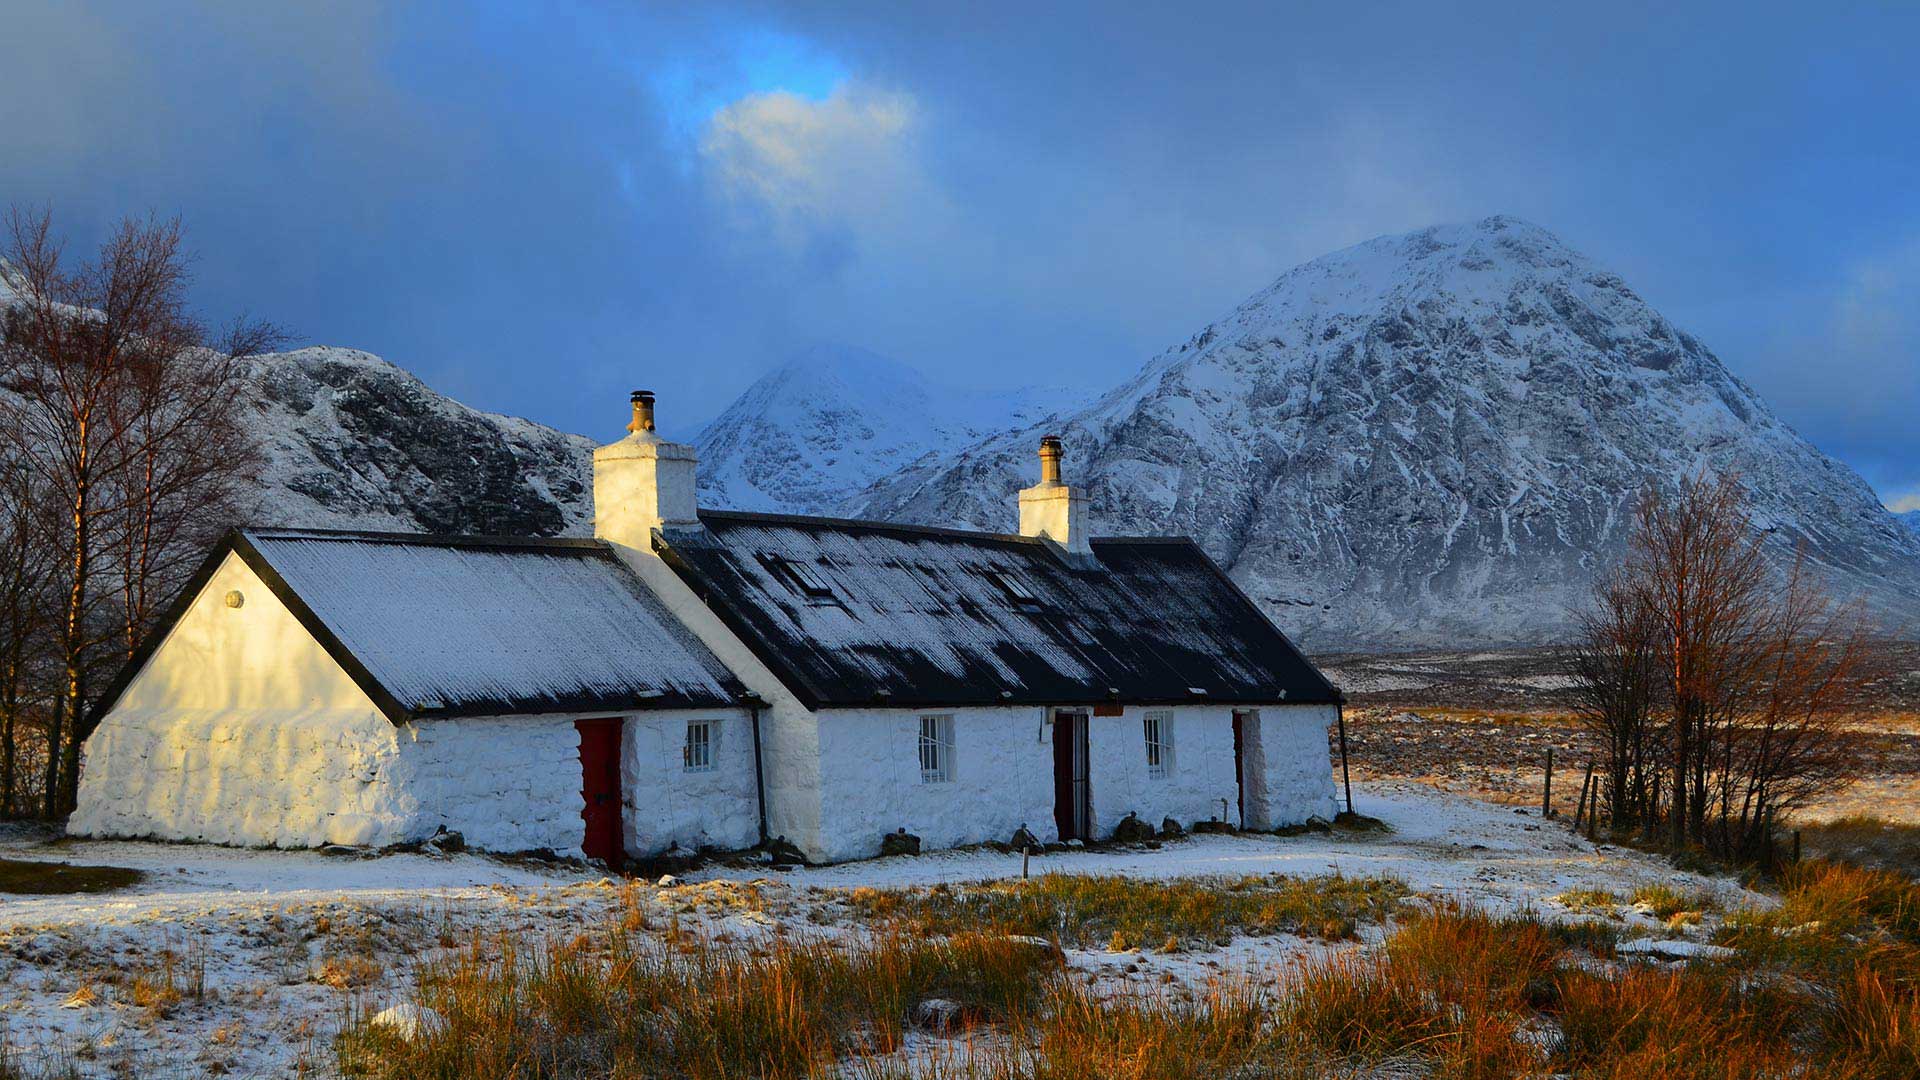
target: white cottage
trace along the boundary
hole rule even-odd
[[[1041,441],[1042,482],[1020,493],[1020,535],[697,509],[694,450],[655,434],[650,393],[635,393],[629,436],[595,453],[596,540],[555,540],[250,529],[227,538],[107,695],[87,755],[72,832],[255,845],[392,844],[456,830],[474,847],[619,859],[679,848],[742,848],[778,836],[819,862],[872,856],[886,833],[904,829],[933,849],[1008,837],[1023,826],[1043,840],[1106,837],[1125,816],[1269,828],[1336,811],[1326,734],[1339,694],[1193,542],[1179,538],[1089,538],[1083,496],[1059,479],[1060,441]]]

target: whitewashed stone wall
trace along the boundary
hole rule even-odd
[[[822,800],[829,809],[818,846],[804,848],[817,861],[839,861],[875,855],[883,834],[902,828],[920,837],[927,850],[1007,838],[1023,824],[1042,840],[1056,840],[1052,735],[1049,711],[1038,706],[939,710],[828,710],[818,714]],[[1156,828],[1169,816],[1186,825],[1208,818],[1238,823],[1239,801],[1230,707],[1172,706],[1173,758],[1166,777],[1150,777],[1145,753],[1144,708],[1130,706],[1119,716],[1089,718],[1090,792],[1094,835],[1105,836],[1131,811]],[[1265,828],[1333,813],[1333,783],[1325,736],[1332,707],[1280,706],[1261,709],[1259,723],[1250,726],[1249,769],[1255,781],[1247,809],[1249,826]],[[955,748],[951,781],[922,783],[917,752],[921,715],[952,715]]]
[[[770,837],[785,837],[809,855],[823,849],[822,754],[816,716],[781,683],[670,567],[652,552],[650,518],[643,507],[596,505],[596,536],[607,541],[661,602],[718,657],[743,685],[770,704],[761,712],[762,744]]]
[[[1315,816],[1330,820],[1339,810],[1332,760],[1328,743],[1328,728],[1337,722],[1337,705],[1266,705],[1259,710],[1258,737],[1261,772],[1265,787],[1265,820],[1249,820],[1248,827],[1269,828],[1296,823]]]
[[[1120,717],[1090,717],[1092,829],[1095,836],[1106,837],[1129,811],[1157,829],[1165,817],[1173,817],[1184,825],[1207,818],[1237,823],[1238,782],[1236,777],[1230,708],[1206,706],[1181,706],[1159,709],[1129,706]],[[1149,777],[1145,750],[1144,717],[1149,710],[1172,713],[1173,756],[1167,776]]]
[[[1052,749],[1045,708],[1009,707],[930,710],[829,709],[819,714],[822,797],[829,811],[819,847],[805,849],[812,859],[832,861],[869,857],[878,852],[882,834],[903,828],[920,837],[926,850],[1008,838],[1023,824],[1043,839],[1054,838]],[[952,715],[955,751],[951,781],[922,783],[919,759],[920,716]]]
[[[624,843],[629,855],[652,855],[676,846],[690,852],[707,846],[727,850],[748,848],[758,843],[758,798],[755,781],[751,718],[742,710],[680,711],[642,713],[628,718],[623,741],[622,780],[624,802]],[[712,771],[687,772],[684,752],[689,721],[715,721],[711,745]]]
[[[145,837],[250,846],[384,845],[427,838],[442,828],[460,832],[473,847],[497,851],[543,850],[578,856],[584,831],[577,733],[572,715],[429,719],[395,728],[242,561],[233,556],[224,563],[86,744],[81,789],[69,830],[77,835]],[[743,711],[647,712],[628,719],[621,757],[628,850],[645,855],[673,844],[748,847],[758,838],[751,731]],[[720,719],[714,772],[683,774],[681,751],[688,717]],[[224,603],[230,590],[242,594],[239,608]]]
[[[399,733],[241,560],[230,555],[86,744],[82,780],[69,830],[81,835],[154,837],[253,845],[311,846],[326,843],[380,843],[393,836],[403,813],[380,777],[400,754]],[[241,593],[241,607],[229,607],[223,600],[231,590]]]

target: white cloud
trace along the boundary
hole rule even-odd
[[[1886,505],[1892,512],[1901,513],[1920,511],[1920,491],[1891,499]]]
[[[945,203],[918,160],[916,142],[921,112],[911,95],[848,83],[818,101],[784,91],[750,94],[722,108],[710,120],[701,145],[702,160],[719,192],[741,216],[735,222],[748,229],[766,225],[781,242],[797,247],[852,238],[859,241],[885,240],[939,210]]]

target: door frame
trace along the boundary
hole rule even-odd
[[[1078,839],[1084,842],[1093,840],[1093,823],[1091,801],[1091,767],[1089,737],[1090,710],[1083,708],[1054,708],[1052,712],[1052,742],[1054,773],[1054,809],[1056,826],[1060,841]]]
[[[622,779],[621,759],[624,748],[625,717],[601,717],[575,720],[574,725],[579,735],[578,757],[581,769],[581,815],[583,822],[582,853],[589,858],[600,858],[614,871],[622,870],[625,860],[624,839],[624,813],[625,803]],[[604,853],[588,850],[590,844],[599,847],[590,816],[587,749],[590,738],[610,742],[610,753],[603,766],[611,782],[612,845],[610,852]]]

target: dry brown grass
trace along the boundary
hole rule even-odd
[[[1402,881],[1378,877],[1360,878],[1332,875],[1310,878],[1271,876],[1216,880],[1146,880],[1122,877],[1051,874],[1027,880],[903,890],[856,889],[849,903],[862,917],[898,925],[920,933],[944,934],[979,929],[1056,938],[1070,948],[1103,945],[1114,950],[1158,947],[1164,951],[1198,945],[1224,944],[1237,934],[1298,933],[1330,940],[1350,939],[1360,924],[1384,922],[1409,892]]]
[[[1809,857],[1850,863],[1870,868],[1894,870],[1912,877],[1920,877],[1920,824],[1890,820],[1873,814],[1854,814],[1832,820],[1801,826],[1803,853]]]
[[[1286,1078],[1399,1075],[1476,1080],[1528,1076],[1725,1080],[1753,1076],[1880,1080],[1920,1077],[1920,935],[1913,884],[1889,873],[1811,864],[1789,873],[1777,910],[1733,912],[1722,938],[1738,950],[1736,960],[1669,967],[1612,956],[1609,925],[1567,927],[1438,904],[1405,913],[1383,944],[1289,964],[1269,990],[1261,972],[1209,984],[1195,998],[1127,991],[1064,975],[1055,950],[995,933],[927,934],[927,927],[980,910],[963,893],[866,891],[856,903],[888,928],[852,942],[716,942],[667,927],[665,936],[633,934],[617,912],[602,931],[534,951],[505,936],[421,971],[420,1001],[447,1017],[446,1030],[406,1043],[390,1032],[356,1025],[337,1046],[344,1073],[372,1077],[813,1077],[1063,1080],[1072,1077],[1166,1080],[1222,1076]],[[1035,881],[994,909],[1011,925],[1043,903],[1070,910],[1049,926],[1064,939],[1112,933],[1157,911],[1203,935],[1241,924],[1221,915],[1273,884],[1212,883],[1223,907],[1139,881],[1126,888],[1092,881],[1089,892]],[[955,1004],[946,1041],[907,1043],[914,1006],[935,997]],[[1692,906],[1700,897],[1643,897]]]
[[[974,933],[931,942],[886,934],[853,947],[779,941],[763,946],[692,944],[685,948],[647,949],[615,926],[584,946],[569,944],[525,950],[511,939],[421,972],[420,1001],[446,1018],[444,1029],[411,1041],[362,1022],[343,1036],[338,1047],[342,1072],[352,1076],[478,1080],[583,1076],[630,1078],[670,1075],[698,1080],[748,1076],[771,1079],[811,1077],[841,1059],[898,1051],[912,1006],[931,997],[954,1002],[964,1024],[1007,1023],[1034,1003],[1062,966],[1058,952],[1026,942]]]

